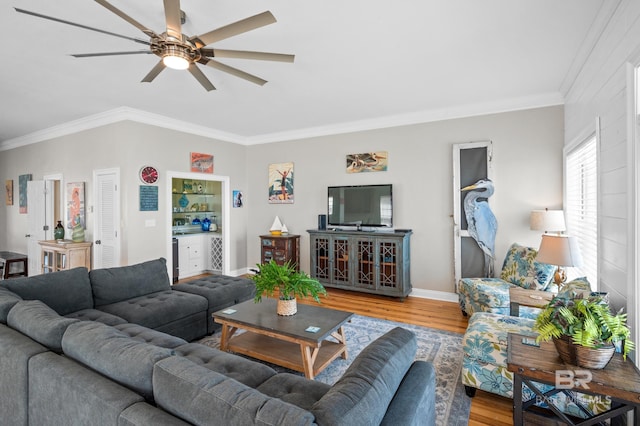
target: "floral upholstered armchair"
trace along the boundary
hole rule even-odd
[[[551,282],[556,267],[536,261],[537,250],[514,243],[509,249],[505,258],[500,278],[462,278],[458,285],[459,304],[464,315],[471,315],[476,312],[490,312],[509,316],[510,308],[509,288],[518,287],[526,289],[557,292],[557,286]],[[531,318],[537,317],[537,309],[523,307],[521,316]]]

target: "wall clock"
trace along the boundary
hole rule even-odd
[[[139,176],[141,180],[141,181],[147,184],[151,184],[155,183],[158,179],[159,175],[157,170],[155,167],[151,166],[144,166],[140,169]]]

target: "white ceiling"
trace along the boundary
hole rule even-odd
[[[218,89],[207,93],[188,72],[166,69],[151,83],[139,82],[159,60],[154,54],[76,59],[69,54],[143,49],[141,44],[14,12],[13,6],[133,37],[146,38],[144,34],[92,0],[12,0],[0,4],[0,22],[4,35],[0,88],[0,146],[70,122],[103,116],[135,117],[161,121],[198,128],[200,132],[247,144],[388,125],[563,103],[562,98],[600,31],[605,0],[216,0],[182,0],[181,8],[188,14],[182,33],[196,35],[270,9],[278,22],[212,45],[220,48],[296,54],[295,63],[224,59],[219,60],[270,81],[262,87],[207,67],[203,71]],[[159,34],[165,30],[163,4],[160,0],[111,0],[114,5]]]

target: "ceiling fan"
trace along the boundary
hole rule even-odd
[[[146,27],[105,0],[94,0],[101,5],[140,30],[149,37],[149,41],[138,38],[122,35],[18,8],[14,8],[18,12],[137,42],[148,46],[147,50],[78,54],[71,55],[78,58],[104,56],[143,54],[154,54],[161,58],[157,65],[143,78],[141,82],[152,82],[166,66],[175,69],[188,70],[207,91],[216,89],[196,64],[205,65],[262,86],[268,81],[261,78],[217,61],[213,58],[231,58],[290,62],[294,62],[294,55],[264,52],[215,49],[206,47],[215,42],[259,28],[276,22],[275,17],[268,11],[238,21],[197,36],[186,36],[181,29],[185,16],[180,7],[180,0],[163,0],[166,22],[166,31],[159,34]]]

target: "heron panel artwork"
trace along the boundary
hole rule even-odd
[[[477,243],[479,247],[484,253],[484,273],[485,277],[493,277],[494,273],[495,245],[495,240],[497,229],[497,220],[488,203],[488,199],[494,192],[494,187],[493,182],[489,179],[481,179],[474,184],[465,187],[460,190],[463,192],[468,191],[464,199],[463,205],[468,227],[469,234]]]

